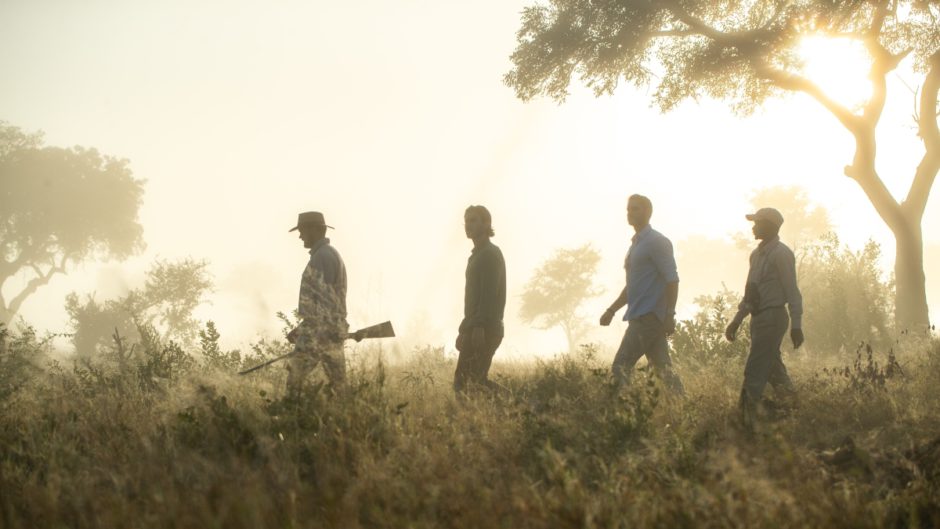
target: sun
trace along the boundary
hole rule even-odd
[[[814,35],[802,38],[797,52],[804,63],[803,73],[806,77],[818,85],[827,95],[843,105],[854,108],[859,106],[868,100],[871,95],[871,84],[868,78],[870,58],[864,46],[857,40]]]

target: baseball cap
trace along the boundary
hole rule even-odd
[[[758,209],[755,213],[746,215],[746,220],[753,221],[764,220],[773,224],[779,228],[783,224],[784,220],[782,214],[775,208],[766,207]]]

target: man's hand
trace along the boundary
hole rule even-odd
[[[734,341],[739,328],[741,322],[736,318],[730,322],[725,331],[725,335],[726,339],[730,342]]]
[[[664,322],[664,327],[666,336],[670,336],[674,334],[676,330],[676,323],[675,314],[668,314]]]
[[[601,315],[599,322],[601,326],[609,326],[612,321],[615,312],[609,308]]]
[[[357,343],[360,342],[364,338],[361,330],[357,330],[357,331],[353,333],[352,337]]]
[[[287,340],[290,344],[295,344],[298,331],[299,328],[296,327],[290,331],[286,336]]]
[[[471,337],[471,344],[475,351],[479,352],[484,350],[486,345],[486,341],[485,332],[483,327],[477,327],[473,329]]]
[[[803,332],[801,328],[792,328],[790,334],[794,349],[798,349],[802,345],[804,341],[804,336]]]

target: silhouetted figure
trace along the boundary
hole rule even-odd
[[[504,336],[503,318],[506,299],[506,275],[504,258],[499,248],[489,240],[494,235],[491,214],[484,206],[469,206],[464,215],[465,236],[473,241],[474,246],[467,264],[464,303],[464,318],[460,325],[456,345],[459,355],[454,378],[454,390],[459,396],[472,386],[493,390],[498,386],[487,378],[493,357]]]
[[[743,386],[740,398],[742,416],[746,426],[752,427],[759,411],[763,391],[768,381],[773,386],[777,396],[792,400],[794,396],[793,386],[782,360],[780,347],[789,326],[793,347],[798,349],[804,340],[801,322],[803,309],[802,297],[797,284],[794,253],[780,241],[778,233],[784,219],[780,212],[772,208],[761,208],[756,213],[746,215],[746,219],[755,222],[752,229],[755,239],[761,241],[751,255],[744,297],[734,318],[727,327],[725,335],[729,341],[733,341],[741,324],[746,316],[750,315],[751,346],[745,369]],[[789,315],[783,305],[789,308]]]
[[[325,236],[327,228],[333,227],[326,225],[322,212],[311,211],[299,214],[297,225],[289,231],[297,230],[305,248],[309,248],[310,258],[302,274],[299,296],[298,309],[301,320],[300,325],[289,333],[288,338],[295,346],[295,355],[290,358],[287,384],[288,396],[297,398],[307,376],[318,364],[322,364],[334,391],[345,384],[345,361],[343,345],[348,329],[346,305],[347,277],[344,263],[340,255]]]
[[[677,300],[679,279],[672,246],[668,238],[652,228],[649,223],[653,208],[650,200],[645,196],[634,194],[628,198],[627,221],[635,230],[624,264],[626,275],[626,286],[617,298],[603,314],[600,319],[600,325],[606,326],[610,324],[615,313],[624,306],[628,307],[623,319],[628,325],[612,366],[613,375],[621,383],[627,382],[637,361],[644,355],[670,389],[678,393],[684,392],[681,381],[672,369],[668,351],[667,336],[675,332],[675,308]]]

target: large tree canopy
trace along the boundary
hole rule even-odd
[[[518,47],[512,56],[514,68],[504,79],[524,101],[542,94],[563,101],[575,76],[600,95],[611,93],[621,81],[653,88],[653,101],[666,112],[686,98],[709,97],[728,101],[735,111],[746,113],[761,105],[767,98],[789,92],[806,92],[837,118],[855,139],[855,155],[844,174],[856,180],[896,238],[897,318],[901,324],[927,324],[928,318],[924,282],[921,222],[928,196],[940,164],[940,131],[937,124],[937,94],[940,87],[940,4],[937,0],[908,1],[820,0],[787,1],[777,0],[555,0],[524,9]],[[887,97],[887,77],[906,56],[913,56],[914,69],[924,75],[919,97],[917,118],[918,134],[925,148],[908,194],[901,202],[893,198],[875,168],[876,145],[875,130]],[[870,57],[871,97],[858,108],[850,108],[827,94],[805,74],[805,63],[797,50],[806,37],[848,39],[862,44]]]
[[[94,257],[125,258],[143,249],[142,228],[138,221],[138,210],[142,201],[143,181],[133,178],[127,161],[101,155],[95,149],[42,147],[41,135],[25,133],[0,121],[0,322],[9,323],[26,299],[58,273],[65,273],[69,265]],[[27,277],[27,282],[7,299],[4,284],[19,273]]]

